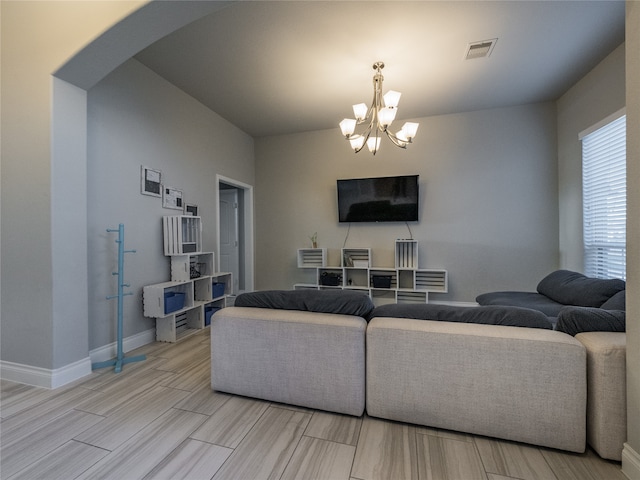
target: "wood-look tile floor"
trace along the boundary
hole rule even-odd
[[[255,480],[259,479],[396,480],[406,479],[427,480],[486,480],[527,479],[624,480],[619,463],[602,460],[591,449],[583,454],[574,454],[510,442],[367,417],[357,418],[212,392],[210,388],[209,347],[209,328],[174,344],[154,343],[129,353],[148,355],[145,361],[125,365],[121,373],[115,374],[112,368],[97,370],[83,380],[56,390],[50,390],[2,381],[0,402],[0,479],[115,479],[214,479]]]

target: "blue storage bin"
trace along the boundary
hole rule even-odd
[[[169,292],[165,292],[164,296],[165,310],[165,315],[181,309],[184,307],[185,297],[185,293],[179,292],[175,292],[171,291]]]
[[[211,322],[211,317],[221,308],[212,306],[210,307],[205,307],[205,326],[209,326]]]
[[[213,293],[212,291],[213,298],[216,298],[224,296],[225,292],[225,283],[220,283],[214,282],[212,283],[212,287]]]

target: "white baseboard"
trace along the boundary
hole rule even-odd
[[[622,472],[631,480],[640,480],[640,454],[631,448],[628,443],[624,443],[624,446],[622,454]]]
[[[92,373],[92,364],[112,359],[117,356],[117,342],[114,343],[100,347],[89,352],[89,356],[71,364],[53,370],[5,361],[0,361],[0,379],[7,380],[24,384],[53,389],[60,387]],[[123,339],[123,350],[126,352],[155,341],[155,329],[151,329]]]
[[[0,362],[0,378],[24,384],[53,389],[60,387],[83,377],[91,373],[91,361],[89,356],[81,360],[53,370],[5,361]]]
[[[153,328],[128,337],[123,339],[123,351],[128,352],[135,349],[153,342],[155,341],[156,330]],[[103,362],[115,358],[117,355],[117,342],[112,343],[90,351],[89,355],[92,363]]]

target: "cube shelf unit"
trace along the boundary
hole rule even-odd
[[[298,249],[297,254],[297,262],[298,268],[313,268],[322,267],[326,266],[327,252],[326,248],[308,248],[304,249]]]
[[[217,309],[224,308],[232,287],[232,273],[215,272],[215,254],[210,252],[201,252],[202,227],[200,217],[188,216],[165,216],[163,220],[163,227],[165,255],[170,256],[170,281],[143,287],[143,315],[156,320],[156,341],[175,342],[207,326],[207,318]],[[167,308],[165,297],[173,295],[185,300],[180,305]]]
[[[201,217],[195,216],[163,216],[163,223],[164,251],[165,256],[195,253],[200,253],[202,249],[202,232]]]
[[[367,292],[376,306],[391,303],[428,303],[428,293],[448,293],[448,275],[446,270],[438,269],[418,269],[418,242],[414,240],[396,240],[395,245],[395,268],[373,267],[371,248],[342,248],[341,253],[341,265],[337,267],[326,265],[326,249],[298,249],[298,268],[316,268],[316,283],[294,285],[294,289],[340,289],[361,290]],[[315,265],[311,258],[322,258],[321,265]]]

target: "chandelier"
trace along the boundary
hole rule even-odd
[[[350,143],[355,153],[360,152],[366,144],[370,152],[375,155],[380,146],[382,135],[386,135],[392,143],[401,148],[406,148],[407,144],[411,143],[416,134],[419,123],[406,122],[400,130],[394,134],[389,129],[397,113],[398,105],[401,93],[391,90],[382,96],[382,85],[384,78],[380,71],[385,67],[383,62],[379,61],[373,64],[373,68],[376,72],[373,78],[374,93],[372,103],[370,107],[363,103],[353,105],[355,119],[344,118],[339,125],[344,136]],[[369,122],[362,133],[354,133],[357,125]]]

